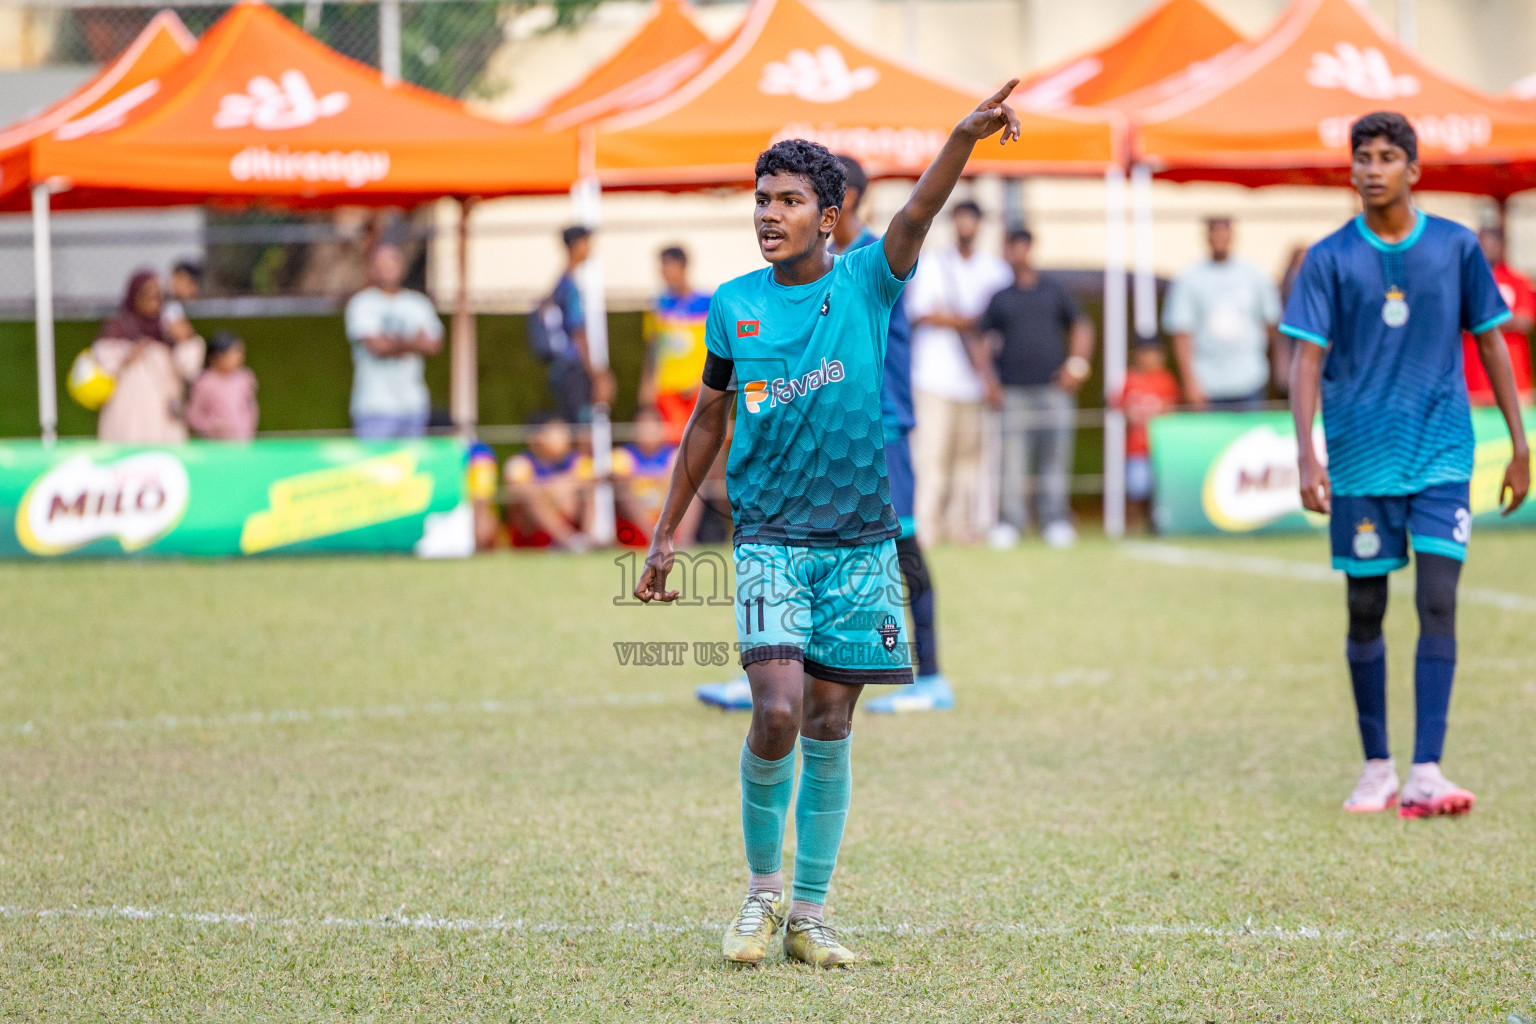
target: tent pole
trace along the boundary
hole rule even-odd
[[[378,26],[380,70],[385,84],[391,86],[398,84],[401,78],[401,17],[400,0],[379,0],[378,11]]]
[[[50,210],[50,190],[46,182],[32,185],[33,245],[35,293],[35,327],[40,433],[43,444],[52,446],[57,438],[57,384],[56,380]]]
[[[1116,407],[1124,385],[1127,357],[1127,321],[1125,221],[1126,217],[1126,177],[1123,168],[1113,166],[1105,171],[1106,199],[1106,251],[1104,285],[1104,395],[1105,399],[1103,523],[1106,536],[1117,539],[1125,534],[1125,420],[1123,411]]]
[[[450,348],[451,415],[459,434],[467,440],[474,436],[478,422],[478,376],[476,324],[470,308],[469,291],[469,218],[475,202],[473,198],[460,198],[457,238],[457,265],[458,287],[452,324]]]
[[[1157,332],[1157,312],[1153,218],[1152,175],[1148,165],[1139,163],[1133,167],[1131,178],[1131,196],[1133,227],[1134,265],[1132,299],[1136,340],[1156,338]]]
[[[592,407],[591,440],[594,480],[594,511],[588,534],[598,544],[610,544],[615,537],[616,519],[614,492],[610,477],[612,466],[612,431],[609,406],[603,403],[594,403]],[[603,371],[609,368],[607,320],[604,275],[601,258],[595,248],[581,270],[579,283],[586,322],[588,354],[593,370]],[[595,176],[586,176],[571,188],[577,221],[595,231],[599,226],[601,218],[601,183]]]

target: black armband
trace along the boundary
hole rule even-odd
[[[722,391],[729,390],[734,378],[734,361],[719,356],[712,352],[707,352],[702,375],[702,383],[713,390]]]

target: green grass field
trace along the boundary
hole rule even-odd
[[[1445,767],[1481,798],[1469,819],[1414,822],[1341,813],[1359,757],[1343,650],[1342,584],[1325,574],[1321,539],[1147,547],[937,552],[943,658],[962,702],[954,714],[856,721],[854,803],[829,909],[872,964],[825,974],[779,960],[745,973],[718,963],[718,936],[743,887],[736,762],[747,720],[698,707],[690,689],[723,669],[619,666],[618,640],[734,640],[729,608],[614,606],[622,575],[609,556],[496,556],[458,564],[356,559],[210,564],[0,565],[0,1018],[24,1020],[855,1020],[1477,1021],[1536,1015],[1536,769],[1529,724],[1536,705],[1536,535],[1480,535],[1464,581],[1460,670]],[[1411,754],[1413,603],[1398,591],[1389,620],[1394,749]]]

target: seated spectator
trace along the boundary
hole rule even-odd
[[[482,442],[474,442],[466,453],[466,497],[470,500],[473,510],[476,551],[488,551],[495,547],[499,530],[495,504],[498,481],[494,450]]]
[[[1126,415],[1127,431],[1126,493],[1130,524],[1133,528],[1150,525],[1154,480],[1151,462],[1148,423],[1155,417],[1171,411],[1178,403],[1180,395],[1178,382],[1167,366],[1166,355],[1161,344],[1153,339],[1139,343],[1135,348],[1119,402]]]
[[[137,271],[130,280],[121,310],[104,324],[91,352],[103,372],[115,380],[112,392],[100,409],[97,437],[104,441],[134,444],[173,444],[188,439],[183,414],[186,384],[197,376],[204,363],[204,343],[196,337],[177,342],[165,337],[162,326],[163,301],[159,281],[152,270]]]
[[[174,265],[170,279],[170,299],[164,303],[162,314],[162,327],[167,337],[174,341],[188,340],[198,334],[190,322],[184,305],[199,299],[203,272],[200,264],[183,260]]]
[[[245,365],[245,346],[243,341],[229,331],[219,331],[207,341],[206,368],[193,384],[187,408],[187,423],[198,436],[210,439],[244,441],[254,438],[259,417],[259,409],[256,398],[257,380],[252,370]]]
[[[526,452],[509,457],[504,467],[507,495],[506,515],[514,547],[558,547],[579,551],[593,546],[585,531],[592,518],[593,477],[591,457],[578,453],[570,423],[552,416],[539,423]]]
[[[648,547],[666,495],[677,447],[668,440],[668,424],[656,409],[643,406],[635,415],[633,441],[614,450],[612,473],[618,510],[617,536],[621,544]],[[697,507],[691,507],[688,514],[696,521],[698,514]]]

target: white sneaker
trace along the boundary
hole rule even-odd
[[[1020,541],[1020,533],[1018,529],[1006,522],[1000,522],[991,527],[988,534],[988,545],[995,550],[1002,550],[1016,547]]]
[[[1389,809],[1397,804],[1399,785],[1394,762],[1391,758],[1367,760],[1354,790],[1343,805],[1343,809],[1352,813],[1378,813]]]
[[[1454,816],[1468,813],[1475,805],[1475,796],[1469,791],[1459,787],[1445,778],[1437,762],[1413,764],[1407,784],[1403,788],[1399,816],[1403,818],[1416,818],[1434,816]]]
[[[1065,520],[1059,520],[1046,525],[1042,532],[1042,537],[1047,546],[1057,549],[1064,549],[1073,547],[1077,540],[1077,534],[1071,523]]]

